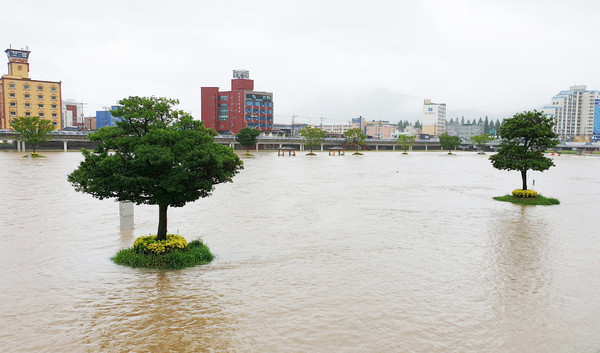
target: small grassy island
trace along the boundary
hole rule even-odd
[[[213,255],[208,248],[199,240],[195,240],[188,243],[182,236],[171,234],[167,234],[167,239],[157,241],[155,236],[143,236],[136,239],[132,248],[124,249],[120,250],[112,259],[113,263],[137,268],[137,267],[157,269],[180,269],[208,263],[213,260]]]
[[[205,128],[202,122],[194,119],[188,113],[171,108],[180,101],[166,98],[132,96],[119,101],[120,106],[112,110],[112,116],[123,118],[114,126],[104,127],[89,135],[90,141],[99,141],[94,151],[83,150],[84,161],[67,178],[78,192],[87,193],[99,199],[115,198],[119,201],[127,201],[137,204],[158,205],[159,219],[156,236],[143,236],[135,240],[132,248],[119,251],[112,259],[115,263],[128,266],[167,269],[175,269],[193,266],[210,262],[213,256],[205,245],[197,240],[188,243],[182,236],[167,233],[167,212],[169,207],[183,207],[186,203],[210,196],[216,184],[232,182],[234,177],[243,167],[243,163],[231,148],[214,142],[215,130]]]
[[[527,190],[517,189],[512,192],[512,195],[506,195],[492,198],[495,200],[507,202],[511,202],[516,204],[531,205],[555,205],[560,204],[560,201],[554,198],[548,198],[543,196],[532,190]]]
[[[40,155],[36,152],[31,152],[30,155],[25,155],[21,158],[30,158],[28,157],[35,158],[46,158],[46,156],[42,155]]]

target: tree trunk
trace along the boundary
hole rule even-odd
[[[159,205],[159,221],[157,235],[156,240],[166,240],[167,228],[167,211],[168,205],[161,205],[163,204]]]
[[[527,190],[527,178],[526,176],[527,170],[523,170],[521,171],[522,183],[522,190]]]

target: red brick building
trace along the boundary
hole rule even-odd
[[[245,70],[234,70],[231,82],[231,91],[219,92],[219,87],[201,87],[201,119],[204,123],[205,127],[213,129],[223,134],[235,134],[241,129],[245,127],[257,128],[263,131],[269,131],[273,129],[273,94],[269,92],[254,91],[254,81],[249,78],[249,72]]]

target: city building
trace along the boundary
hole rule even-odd
[[[446,116],[446,103],[432,103],[430,99],[425,99],[423,106],[423,114],[421,130],[422,130],[422,134],[426,134],[434,136],[439,136],[445,132]]]
[[[345,124],[324,124],[321,126],[319,126],[322,130],[326,132],[330,135],[340,136],[344,135],[345,132],[352,128],[352,124],[347,123]]]
[[[464,124],[457,119],[455,120],[451,119],[450,122],[446,122],[445,127],[445,131],[448,135],[453,136],[458,136],[461,140],[466,141],[470,140],[472,136],[480,135],[484,133],[484,125],[482,121],[478,122],[473,118],[473,123],[468,123]]]
[[[356,128],[360,128],[366,135],[366,119],[361,116],[357,117],[359,118],[352,118],[351,123],[351,127],[352,129]]]
[[[245,70],[233,70],[233,78],[231,81],[231,91],[220,92],[218,87],[201,87],[201,119],[204,123],[205,127],[214,129],[222,134],[234,134],[244,127],[257,128],[263,131],[269,131],[273,129],[274,106],[273,101],[273,93],[254,90],[254,81],[249,78],[249,71]]]
[[[62,121],[63,128],[72,127],[82,127],[84,122],[83,107],[84,103],[80,102],[70,99],[64,99],[62,103],[63,123]]]
[[[594,134],[600,134],[600,110],[598,107],[600,103],[600,91],[596,90],[587,90],[585,85],[570,86],[570,90],[560,91],[557,95],[552,98],[551,103],[543,108],[544,114],[553,118],[555,122],[554,130],[562,141],[589,141]]]
[[[18,117],[31,116],[38,116],[44,119],[50,120],[57,129],[62,129],[61,82],[32,80],[29,76],[29,58],[30,52],[27,48],[20,50],[10,48],[5,51],[8,57],[8,75],[3,75],[0,79],[0,129],[11,129],[10,125],[10,121]]]
[[[372,121],[366,123],[365,134],[368,138],[381,139],[390,139],[397,128],[397,124],[390,124],[389,121]]]
[[[111,106],[109,111],[108,107],[105,107],[105,110],[100,111],[96,111],[95,124],[96,129],[107,126],[116,126],[116,122],[120,120],[122,118],[117,118],[113,116],[112,117],[111,111],[119,107],[117,106]]]

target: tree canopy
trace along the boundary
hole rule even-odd
[[[10,123],[13,130],[21,135],[21,139],[27,144],[31,144],[34,153],[36,153],[36,148],[41,142],[49,140],[51,137],[50,133],[55,129],[55,127],[50,120],[42,119],[37,116],[26,116],[13,119]]]
[[[261,132],[259,129],[246,127],[241,129],[236,135],[236,141],[246,148],[246,153],[249,154],[249,148],[253,146],[257,143],[257,138]]]
[[[354,153],[358,154],[361,146],[364,142],[366,140],[366,136],[363,131],[359,128],[348,129],[344,134],[344,136],[346,143],[347,144],[353,146],[356,148],[356,152]]]
[[[131,97],[120,100],[121,106],[112,112],[113,116],[123,118],[113,127],[104,127],[89,135],[90,141],[98,141],[98,146],[91,152],[83,149],[84,161],[68,176],[68,180],[77,191],[87,193],[99,199],[114,198],[119,201],[129,201],[139,204],[159,205],[159,220],[157,240],[166,239],[167,225],[167,210],[169,206],[180,207],[199,198],[210,196],[216,184],[232,181],[233,176],[242,168],[242,163],[232,149],[214,142],[215,131],[205,128],[202,122],[193,119],[189,114],[172,108],[179,100],[153,97]]]
[[[442,149],[450,151],[447,153],[452,155],[451,151],[457,149],[460,145],[461,141],[459,137],[457,136],[451,136],[446,133],[441,134],[439,137],[440,144]]]
[[[405,155],[406,154],[408,149],[413,145],[415,140],[415,136],[409,135],[399,135],[397,139],[397,142],[404,151]]]
[[[477,135],[473,136],[470,138],[472,142],[478,146],[479,150],[479,154],[484,154],[483,149],[484,151],[485,145],[485,144],[493,140],[494,140],[494,138],[489,136],[487,133],[483,133],[485,134]]]
[[[522,190],[527,190],[527,179],[526,175],[528,170],[543,171],[548,169],[554,165],[553,161],[549,158],[543,156],[543,152],[548,148],[556,146],[558,142],[557,137],[553,130],[554,123],[552,119],[535,110],[516,114],[511,118],[505,120],[501,126],[499,132],[502,139],[498,153],[489,157],[494,167],[501,170],[515,170],[521,172],[522,184]]]
[[[299,131],[300,135],[306,139],[306,144],[310,149],[311,155],[313,152],[313,147],[321,144],[325,137],[326,137],[327,133],[319,128],[315,127],[307,126]]]

